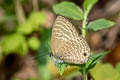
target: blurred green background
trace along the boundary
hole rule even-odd
[[[0,1],[0,80],[82,80],[81,73],[78,72],[78,67],[71,67],[69,66],[62,76],[60,76],[57,69],[48,54],[49,53],[51,52],[50,43],[52,26],[56,17],[55,13],[53,11],[53,6],[58,3],[59,3],[66,0],[1,0]],[[113,28],[101,30],[101,31],[94,32],[88,31],[87,38],[89,44],[93,52],[97,52],[105,50],[112,50],[110,51],[112,52],[107,55],[89,72],[88,76],[88,80],[120,80],[120,27],[120,0],[99,0],[99,2],[95,5],[90,14],[88,22],[99,18],[106,18],[116,22],[116,24]],[[67,0],[72,2],[81,7],[84,0]]]

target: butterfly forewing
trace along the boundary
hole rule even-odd
[[[60,45],[63,40],[63,42],[72,38],[74,38],[74,36],[78,36],[79,34],[78,35],[78,30],[74,27],[73,26],[67,19],[61,16],[58,16],[53,26],[52,35],[52,44],[53,50],[55,46],[55,49],[58,49],[56,48],[60,46],[59,43]],[[54,50],[52,51],[54,52]]]
[[[75,26],[73,26],[69,20],[61,16],[58,16],[53,26],[52,35],[52,45],[51,43],[53,57],[57,60],[60,61],[58,60],[68,63],[81,64],[85,62],[87,62],[87,60],[89,56],[88,56],[90,50],[88,45],[86,41],[79,33],[79,32]],[[87,56],[84,56],[84,53],[88,55]]]

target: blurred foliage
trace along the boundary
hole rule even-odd
[[[40,26],[44,26],[42,25],[45,24],[45,14],[41,12],[32,12],[29,17],[24,24],[19,25],[19,26],[17,30],[18,32],[28,35],[32,33],[34,31],[40,31],[40,29],[41,31]]]
[[[116,66],[116,68],[120,73],[120,64],[119,62]]]
[[[42,80],[51,80],[53,76],[52,75],[49,69],[49,65],[48,67],[49,63],[50,59],[49,61],[49,56],[48,56],[50,52],[51,51],[49,46],[50,46],[51,32],[51,30],[43,29],[41,33],[42,37],[41,35],[41,46],[40,47],[37,55],[38,67],[41,77]]]
[[[120,80],[120,74],[118,70],[114,68],[113,67],[112,65],[108,63],[104,64],[100,62],[94,67],[95,68],[91,70],[91,73],[94,79],[97,80]]]
[[[25,80],[40,80],[37,78],[33,77],[31,78]],[[14,80],[20,80],[22,79],[16,78],[11,79]]]
[[[43,29],[41,33],[42,37],[41,35],[41,45],[38,51],[37,57],[38,61],[39,66],[40,65],[44,65],[43,66],[47,64],[48,63],[46,59],[48,59],[45,57],[48,57],[48,53],[49,54],[51,50],[50,49],[50,44],[51,34],[51,30],[45,29]]]
[[[7,55],[11,53],[20,53],[18,54],[22,55],[26,54],[28,50],[28,46],[27,45],[25,36],[22,36],[24,35],[17,33],[13,33],[15,34],[12,34],[4,36],[4,37],[1,43],[3,53],[5,53]]]
[[[0,23],[5,23],[7,21],[14,21],[15,20],[15,16],[11,15],[5,15],[0,18]]]
[[[30,48],[34,50],[38,50],[40,46],[40,42],[38,38],[34,37],[30,37],[28,41],[28,44]]]
[[[38,50],[38,49],[40,46],[40,41],[37,37],[35,38],[31,37],[33,38],[30,37],[29,39],[26,35],[23,35],[26,34],[28,35],[29,33],[29,35],[33,33],[31,32],[38,31],[39,34],[39,30],[42,31],[39,29],[43,29],[39,27],[39,26],[43,27],[42,26],[45,22],[45,15],[41,12],[34,12],[29,16],[31,17],[27,19],[25,23],[21,24],[20,25],[16,31],[17,32],[14,32],[8,35],[8,34],[4,36],[2,41],[1,42],[2,51],[4,51],[1,53],[5,54],[4,53],[7,55],[11,53],[16,53],[22,55],[23,55],[27,54],[28,50],[28,46],[29,47],[34,50]]]

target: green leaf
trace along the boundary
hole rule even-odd
[[[50,39],[51,37],[51,30],[50,29],[46,29],[44,27],[41,33],[41,45],[36,56],[37,56],[37,64],[39,72],[41,75],[41,80],[52,80],[53,76],[53,75],[50,70],[49,63],[50,65],[50,57],[48,55],[49,51],[50,52],[48,47],[47,47],[46,43],[50,41],[48,40],[52,40]]]
[[[88,29],[95,31],[102,30],[103,29],[112,27],[115,23],[111,21],[104,19],[99,19],[94,21],[93,21],[88,24]]]
[[[26,21],[25,23],[20,25],[17,30],[19,32],[27,35],[32,33],[34,31],[34,27],[33,27],[31,22],[30,21]]]
[[[40,66],[44,66],[44,65],[48,64],[48,56],[49,58],[48,53],[50,53],[50,51],[48,47],[49,46],[45,44],[49,42],[50,44],[51,40],[50,42],[51,38],[50,40],[51,36],[51,30],[46,29],[44,28],[41,33],[41,42],[40,47],[37,54],[37,59],[38,63]]]
[[[6,35],[3,39],[1,43],[1,46],[4,54],[5,53],[7,55],[11,53],[19,53],[21,55],[25,55],[26,54],[28,49],[25,37],[22,35],[17,33],[13,33],[15,34]]]
[[[120,73],[120,64],[119,62],[116,66],[116,68]]]
[[[46,17],[44,13],[42,12],[33,12],[31,13],[29,18],[32,24],[32,26],[33,26],[36,27],[34,26],[39,27],[37,26],[41,25],[45,24],[45,21]]]
[[[103,52],[97,53],[92,55],[88,61],[87,65],[86,63],[86,69],[87,67],[86,72],[87,72],[95,66],[98,61],[104,57],[104,55],[105,55],[111,51],[105,51]]]
[[[97,0],[85,0],[83,4],[83,6],[86,12],[87,10],[88,14],[89,12],[94,5],[95,4],[99,1]]]
[[[38,38],[34,37],[30,37],[28,41],[28,44],[30,48],[34,50],[38,50],[40,47],[40,40]]]
[[[67,68],[68,64],[62,63],[55,63],[59,71],[60,75],[62,75],[66,68]]]
[[[78,6],[71,2],[65,2],[67,1],[61,3],[59,4],[55,4],[57,5],[53,6],[53,9],[56,14],[62,15],[76,20],[80,20],[83,19],[83,13],[81,9],[81,8],[78,7]]]
[[[97,62],[99,63],[95,65],[97,66],[93,67],[95,68],[90,71],[90,72],[94,79],[97,80],[120,80],[120,74],[111,64],[107,63],[103,64],[102,62]]]
[[[18,32],[28,35],[35,31],[39,31],[39,27],[40,28],[39,26],[44,26],[42,25],[46,23],[45,22],[46,17],[45,19],[45,14],[44,14],[41,12],[34,12],[32,13],[31,13],[29,17],[24,24],[19,25],[18,29],[17,30]]]

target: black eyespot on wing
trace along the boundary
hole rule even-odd
[[[85,53],[82,55],[87,56],[87,54]]]

